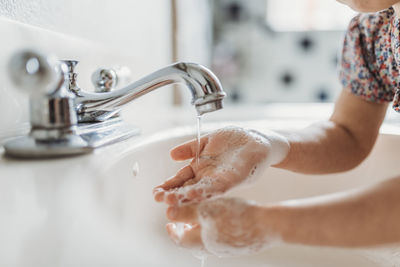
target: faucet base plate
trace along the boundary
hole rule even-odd
[[[126,123],[120,118],[116,117],[117,118],[110,119],[104,122],[90,123],[79,123],[77,132],[88,144],[91,148],[96,148],[111,144],[122,141],[134,136],[140,135],[140,129],[130,124]]]
[[[71,135],[62,140],[49,141],[45,142],[41,142],[36,140],[30,136],[19,137],[8,142],[4,145],[5,151],[5,155],[12,157],[19,158],[48,158],[70,156],[83,154],[92,152],[94,148],[90,147],[86,141],[79,136],[75,135]]]
[[[11,140],[4,145],[5,151],[5,155],[15,158],[50,158],[70,156],[90,153],[96,148],[104,146],[118,142],[140,134],[139,128],[126,123],[119,118],[107,120],[106,122],[78,124],[77,130],[77,134],[68,135],[62,139],[58,140],[53,140],[44,142],[36,140],[31,136],[24,136]]]

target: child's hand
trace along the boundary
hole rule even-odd
[[[180,246],[192,249],[204,249],[209,252],[218,256],[232,256],[255,253],[277,244],[280,242],[280,238],[273,233],[272,229],[274,218],[267,218],[263,208],[252,203],[237,199],[218,198],[213,200],[205,201],[198,204],[191,204],[179,206],[172,206],[167,209],[167,218],[176,222],[182,222],[186,223],[185,227],[180,229],[179,223],[171,223],[167,224],[167,231],[171,238]]]
[[[229,127],[211,133],[201,138],[199,164],[197,165],[195,157],[197,148],[197,140],[186,143],[175,148],[171,152],[171,157],[175,160],[182,160],[193,159],[190,164],[180,170],[176,175],[154,189],[154,198],[159,202],[163,201],[170,205],[175,205],[181,203],[198,202],[223,193],[235,186],[243,182],[254,173],[255,169],[262,163],[266,163],[273,164],[278,163],[284,159],[289,149],[289,146],[285,138],[274,133],[265,136],[255,131],[234,127]]]

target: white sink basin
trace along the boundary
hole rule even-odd
[[[190,139],[194,136],[191,128],[175,128],[152,136],[130,141],[99,150],[94,155],[51,161],[13,161],[5,159],[0,160],[0,266],[166,266],[177,267],[200,266],[200,261],[192,256],[191,252],[176,247],[166,234],[165,205],[153,201],[152,191],[154,187],[175,173],[183,164],[174,162],[169,158],[168,151],[174,146]],[[321,176],[305,176],[271,168],[265,172],[265,176],[250,187],[236,190],[228,194],[255,200],[263,203],[329,193],[352,188],[395,176],[400,173],[397,154],[400,149],[400,135],[381,134],[373,152],[367,160],[355,170],[341,174]],[[204,266],[383,266],[396,266],[396,248],[359,250],[323,248],[288,245],[274,248],[257,255],[233,258],[209,257]],[[258,129],[275,128],[266,121],[242,124]],[[208,130],[221,125],[209,125]]]

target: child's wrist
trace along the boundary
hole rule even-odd
[[[287,138],[280,134],[273,131],[270,131],[263,133],[251,129],[249,132],[254,135],[258,137],[261,137],[264,141],[269,147],[269,151],[267,159],[269,165],[275,165],[281,163],[286,158],[288,154],[290,149],[290,145],[288,140],[287,139]]]
[[[281,244],[286,243],[291,240],[290,235],[291,237],[290,229],[295,228],[294,221],[291,217],[290,209],[288,209],[284,206],[278,205],[269,205],[265,206],[260,206],[260,217],[264,224],[264,235],[268,237],[268,236],[273,240],[275,244]]]

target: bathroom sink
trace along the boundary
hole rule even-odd
[[[194,129],[190,127],[178,127],[101,149],[93,155],[52,161],[12,161],[4,158],[0,160],[0,254],[0,266],[168,266],[175,267],[200,266],[201,262],[188,250],[179,248],[168,238],[165,228],[167,221],[165,217],[166,206],[153,200],[152,189],[177,171],[184,164],[171,161],[168,151],[173,147],[194,137]],[[397,153],[400,148],[400,136],[383,132],[369,158],[356,169],[342,174],[307,176],[271,168],[265,171],[263,177],[250,187],[233,189],[228,195],[241,197],[264,203],[330,193],[376,182],[400,174]],[[257,255],[229,258],[208,257],[204,266],[375,266],[395,266],[396,248],[364,249],[339,249],[290,245],[273,248]],[[260,130],[280,127],[275,121],[236,122],[235,124]],[[225,125],[216,123],[203,126],[206,131]]]
[[[151,192],[153,187],[172,175],[185,164],[172,161],[169,157],[168,151],[176,145],[194,138],[194,134],[184,128],[158,133],[154,140],[131,151],[127,151],[112,163],[100,169],[97,178],[99,193],[99,201],[103,213],[116,227],[127,243],[125,258],[133,262],[141,262],[142,266],[200,266],[200,261],[192,256],[190,251],[176,247],[166,234],[165,205],[154,202]],[[392,177],[400,172],[400,167],[397,163],[395,146],[400,147],[400,139],[396,136],[382,134],[374,151],[365,163],[353,171],[341,174],[320,176],[306,176],[271,168],[264,173],[264,178],[259,179],[253,186],[236,189],[228,194],[264,203],[330,193],[376,182],[385,178]],[[336,249],[296,246],[276,247],[259,255],[227,259],[209,257],[205,266],[381,266],[382,262],[377,251]],[[259,122],[242,123],[242,126],[261,129],[270,127]],[[210,125],[207,130],[218,127],[223,125]]]

